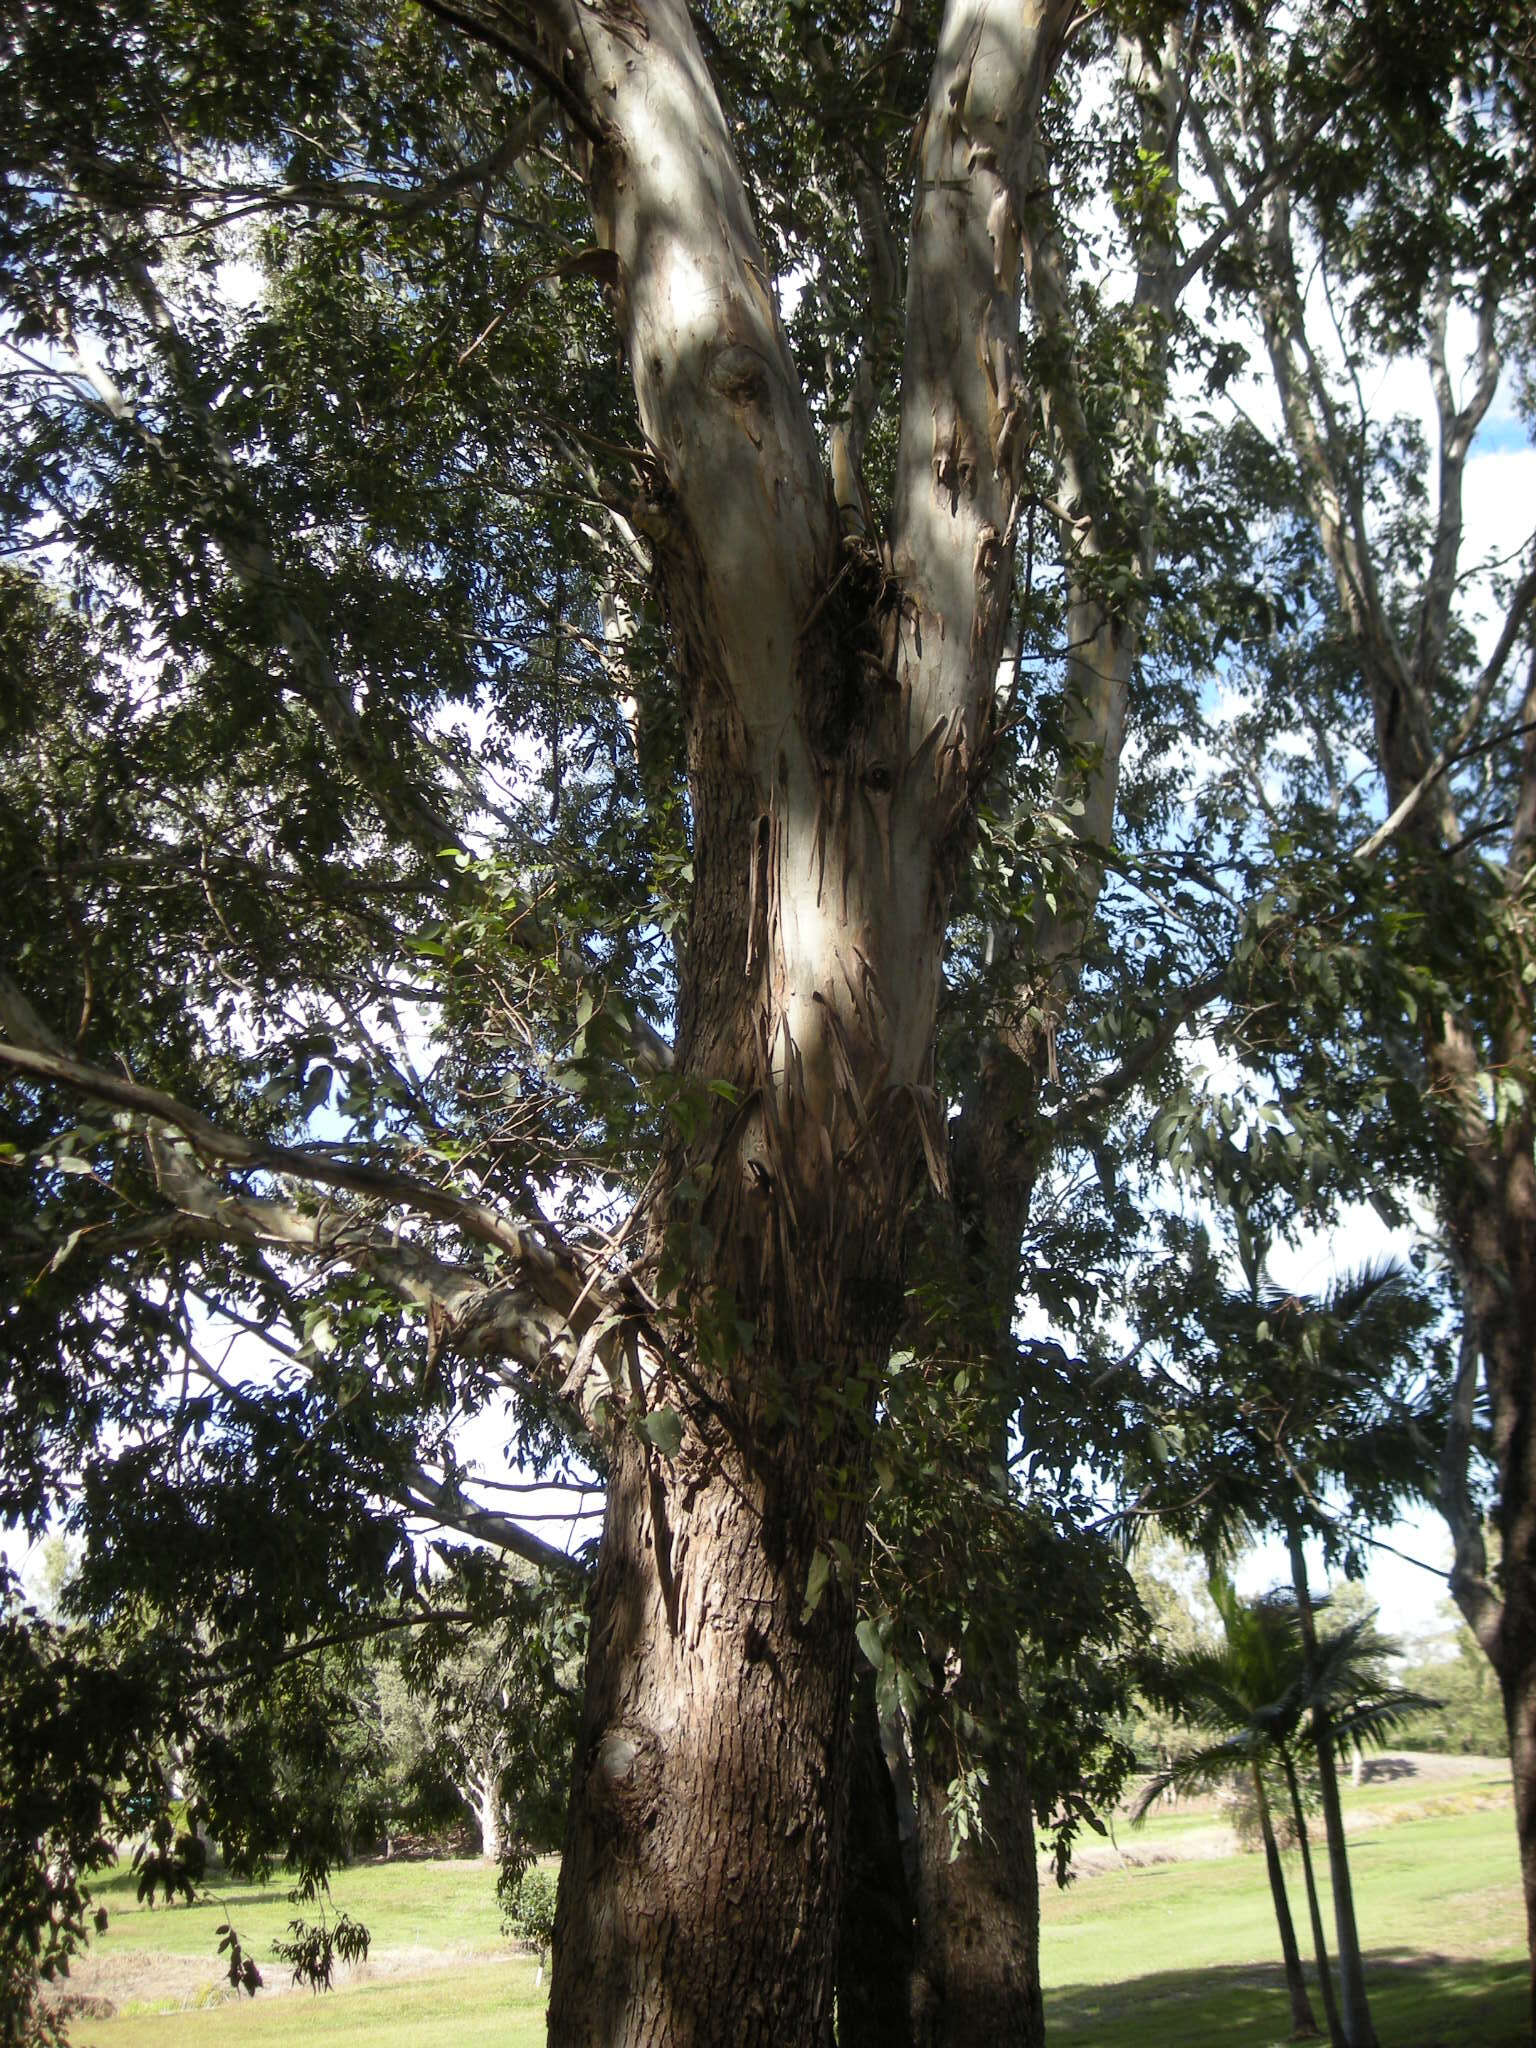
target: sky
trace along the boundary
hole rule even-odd
[[[1382,1542],[1394,1548],[1374,1550],[1364,1584],[1377,1609],[1380,1631],[1407,1646],[1428,1637],[1444,1637],[1455,1625],[1456,1617],[1448,1611],[1445,1578],[1451,1559],[1451,1542],[1445,1525],[1436,1512],[1426,1506],[1379,1532]],[[1283,1541],[1271,1538],[1248,1553],[1233,1574],[1239,1593],[1249,1597],[1290,1583],[1289,1561]],[[1308,1580],[1314,1594],[1327,1589],[1329,1580],[1315,1545],[1308,1550]]]

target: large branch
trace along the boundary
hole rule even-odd
[[[1431,380],[1436,403],[1440,441],[1436,528],[1429,566],[1422,591],[1413,657],[1413,670],[1431,686],[1439,670],[1450,626],[1463,533],[1463,486],[1465,466],[1472,441],[1496,394],[1501,368],[1501,354],[1497,337],[1498,292],[1490,271],[1480,300],[1475,360],[1476,380],[1465,405],[1458,407],[1452,387],[1446,349],[1451,292],[1449,277],[1442,274],[1432,293],[1428,333]]]
[[[1468,706],[1456,730],[1438,750],[1421,776],[1401,797],[1383,823],[1354,849],[1353,859],[1368,862],[1405,825],[1441,778],[1456,764],[1478,729],[1536,597],[1536,566],[1531,567],[1514,590],[1496,645],[1474,686]]]
[[[508,1254],[546,1303],[564,1314],[581,1298],[586,1282],[575,1257],[545,1225],[536,1226],[506,1218],[485,1204],[401,1172],[337,1158],[321,1150],[275,1145],[225,1129],[179,1099],[55,1052],[0,1041],[0,1063],[40,1081],[67,1087],[98,1101],[131,1111],[184,1136],[201,1159],[237,1169],[262,1171],[400,1206],[458,1229],[469,1239]]]
[[[1309,338],[1304,299],[1297,267],[1291,197],[1283,179],[1268,189],[1256,226],[1244,197],[1234,191],[1228,167],[1194,101],[1188,111],[1205,170],[1256,277],[1256,301],[1289,446],[1298,464],[1304,491],[1374,703],[1380,764],[1393,807],[1421,780],[1426,786],[1404,817],[1421,807],[1424,794],[1435,800],[1432,828],[1442,844],[1454,844],[1461,834],[1445,780],[1429,774],[1434,753],[1428,679],[1412,665],[1402,649],[1380,587],[1367,519],[1364,487],[1355,440],[1339,428],[1322,363]],[[1244,66],[1241,114],[1262,160],[1258,182],[1287,154],[1275,134],[1271,109],[1246,80],[1261,67]]]
[[[1045,175],[1046,152],[1035,122],[1017,136],[1027,156],[1028,180],[1009,219],[1015,288],[1020,264],[1037,330],[1037,401],[1060,477],[1063,540],[1069,564],[1069,646],[1065,680],[1066,744],[1055,790],[1063,815],[1073,817],[1071,877],[1056,888],[1067,900],[1049,917],[1043,907],[1032,929],[1002,935],[1003,948],[1019,962],[1012,984],[994,1008],[971,1088],[952,1127],[957,1207],[998,1335],[1004,1339],[1015,1315],[1021,1243],[1041,1157],[1040,1088],[1054,1065],[1054,1032],[1074,983],[1083,941],[1102,884],[1102,852],[1111,839],[1130,684],[1144,599],[1110,600],[1102,573],[1112,558],[1128,556],[1144,576],[1151,554],[1152,455],[1165,387],[1164,365],[1173,295],[1171,211],[1146,217],[1138,243],[1139,284],[1133,315],[1143,330],[1147,383],[1134,397],[1133,455],[1111,482],[1111,455],[1091,429],[1079,375],[1081,349]],[[1121,55],[1140,104],[1144,140],[1167,161],[1176,188],[1176,138],[1181,81],[1179,30],[1174,27],[1161,57],[1132,44]]]
[[[1040,404],[1060,475],[1061,530],[1070,576],[1062,764],[1056,778],[1055,801],[1084,853],[1056,911],[1041,910],[1032,937],[1036,976],[1058,1007],[1071,983],[1102,884],[1102,853],[1111,841],[1132,679],[1146,606],[1145,585],[1154,565],[1155,446],[1166,400],[1167,362],[1179,281],[1174,264],[1175,211],[1180,188],[1179,135],[1186,95],[1183,24],[1170,20],[1159,48],[1128,38],[1119,54],[1127,85],[1137,96],[1142,150],[1166,170],[1137,228],[1137,285],[1132,308],[1141,354],[1139,370],[1127,386],[1128,450],[1116,468],[1090,428],[1079,373],[1081,350],[1049,187],[1042,166],[1025,219],[1024,254],[1030,304],[1039,330]],[[1132,571],[1127,595],[1112,600],[1105,589],[1105,571],[1117,562]]]
[[[584,110],[586,172],[598,242],[609,257],[608,276],[645,432],[657,453],[698,574],[672,579],[675,622],[729,684],[754,772],[771,765],[779,731],[790,711],[796,637],[830,570],[834,541],[822,464],[722,110],[684,0],[646,0],[644,5],[535,0],[534,10]]]
[[[1030,0],[1008,7],[995,0],[953,0],[947,7],[917,146],[918,169],[909,242],[906,331],[893,528],[893,564],[916,608],[919,634],[934,642],[915,669],[914,733],[957,722],[974,746],[990,713],[996,666],[1008,604],[1030,405],[1020,366],[1018,307],[1021,234],[1043,96],[1059,60],[1071,10],[1059,0]]]
[[[1453,1539],[1453,1561],[1449,1583],[1451,1594],[1480,1645],[1497,1669],[1500,1663],[1502,1602],[1489,1576],[1483,1524],[1471,1494],[1470,1468],[1474,1444],[1473,1426],[1481,1363],[1481,1355],[1473,1317],[1464,1311],[1460,1352],[1449,1421],[1440,1460],[1436,1501]]]
[[[528,1531],[510,1517],[469,1501],[460,1490],[436,1479],[423,1468],[416,1467],[400,1496],[400,1504],[436,1519],[445,1526],[523,1558],[548,1573],[580,1580],[587,1574],[584,1562]]]

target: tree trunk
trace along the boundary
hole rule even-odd
[[[1489,1652],[1499,1680],[1509,1738],[1514,1802],[1529,1945],[1532,1959],[1531,2023],[1536,2032],[1536,1419],[1532,1413],[1532,1346],[1536,1346],[1536,1287],[1526,1259],[1527,1272],[1505,1270],[1509,1283],[1493,1312],[1485,1308],[1481,1317],[1493,1399],[1495,1446],[1499,1478],[1497,1524],[1501,1537],[1503,1597],[1494,1630],[1478,1629],[1479,1639]]]
[[[1154,564],[1150,465],[1163,406],[1167,337],[1172,327],[1172,221],[1175,210],[1183,28],[1170,21],[1158,49],[1129,36],[1121,47],[1126,79],[1140,103],[1144,142],[1171,180],[1141,226],[1136,306],[1147,322],[1134,415],[1144,470],[1132,462],[1110,482],[1084,408],[1069,279],[1040,162],[1012,226],[1023,250],[1028,304],[1038,342],[1038,390],[1011,394],[1010,405],[1037,407],[1060,470],[1064,554],[1077,570],[1068,593],[1062,760],[1055,788],[1055,808],[1075,820],[1079,857],[1060,906],[1040,899],[1030,928],[998,928],[988,938],[997,959],[1015,963],[989,1022],[978,1085],[954,1123],[956,1216],[970,1289],[981,1313],[959,1313],[950,1346],[957,1356],[982,1348],[994,1364],[1012,1354],[1023,1236],[1042,1147],[1036,1112],[1041,1086],[1054,1071],[1054,1037],[1080,973],[1082,947],[1103,881],[1102,854],[1111,841],[1129,697],[1145,603],[1141,593],[1106,601],[1098,565],[1129,550],[1145,576]],[[967,2048],[985,2040],[1036,2048],[1045,2035],[1038,1966],[1039,1906],[1035,1834],[1016,1654],[990,1655],[971,1644],[958,1688],[941,1689],[926,1710],[918,1756],[916,2039],[935,2048]],[[954,1844],[943,1806],[947,1779],[938,1759],[957,1760],[953,1718],[973,1709],[981,1724],[1015,1731],[987,1757],[978,1831]],[[938,186],[946,170],[933,151],[951,120],[936,95],[927,116],[925,171]],[[961,1452],[1006,1469],[1016,1395],[985,1454]],[[1031,23],[1048,40],[1064,31],[1067,17],[1046,7]],[[984,1580],[963,1597],[985,1606]],[[999,407],[1010,379],[997,378]]]
[[[1516,1822],[1532,1971],[1531,2024],[1536,2032],[1536,1411],[1533,1407],[1532,1360],[1536,1355],[1536,1170],[1532,1166],[1529,1116],[1511,1116],[1500,1145],[1486,1144],[1481,1158],[1470,1157],[1451,1220],[1464,1303],[1489,1386],[1498,1481],[1496,1521],[1501,1538],[1501,1600],[1492,1593],[1484,1574],[1480,1531],[1466,1527],[1473,1511],[1467,1500],[1453,1525],[1458,1563],[1452,1590],[1499,1678],[1509,1739]]]
[[[1481,899],[1486,873],[1469,895],[1466,918],[1446,914],[1446,883],[1488,856],[1483,833],[1463,835],[1451,774],[1436,772],[1435,713],[1446,700],[1442,658],[1452,618],[1463,529],[1462,492],[1466,455],[1497,388],[1499,362],[1492,318],[1480,342],[1478,387],[1458,412],[1444,370],[1446,299],[1439,312],[1440,497],[1436,541],[1412,649],[1404,650],[1388,609],[1367,525],[1368,493],[1353,450],[1315,401],[1289,193],[1279,179],[1264,202],[1262,238],[1250,235],[1265,333],[1289,438],[1301,464],[1310,505],[1374,707],[1378,764],[1397,838],[1431,881],[1416,903],[1427,927],[1462,942],[1468,949],[1466,984],[1486,1001],[1424,1012],[1425,1096],[1438,1141],[1437,1202],[1488,1379],[1498,1470],[1505,1598],[1517,1611],[1500,1615],[1470,1515],[1464,1461],[1470,1441],[1469,1406],[1453,1425],[1463,1470],[1445,1472],[1440,1493],[1456,1548],[1451,1590],[1500,1677],[1510,1732],[1517,1826],[1532,1964],[1531,2020],[1536,2029],[1536,1617],[1536,1422],[1531,1383],[1536,1346],[1536,1167],[1533,1163],[1532,937],[1523,899],[1536,849],[1536,663],[1528,673],[1519,725],[1520,759],[1507,845],[1503,903],[1488,914]],[[1405,861],[1400,885],[1415,902],[1414,868]],[[1379,843],[1374,834],[1357,853],[1367,859]],[[1265,150],[1275,147],[1273,123],[1267,122]]]
[[[1312,1712],[1313,1739],[1317,1752],[1339,1958],[1340,2003],[1344,2048],[1376,2048],[1376,2037],[1366,1994],[1363,1963],[1356,1924],[1330,1718],[1324,1705],[1315,1701]],[[1300,1535],[1294,1529],[1289,1534],[1289,1549],[1309,1684],[1314,1681],[1316,1669],[1316,1631]]]
[[[483,1861],[499,1864],[502,1856],[504,1837],[503,1813],[500,1795],[499,1773],[490,1769],[476,1786],[474,1799],[481,1835],[481,1856]]]
[[[867,536],[842,535],[720,105],[683,0],[537,0],[552,67],[577,97],[594,225],[654,465],[641,517],[667,606],[687,728],[693,895],[679,970],[675,1131],[652,1190],[645,1282],[606,1339],[607,1386],[590,1411],[609,1442],[607,1503],[555,1934],[551,2048],[822,2048],[831,2041],[849,1732],[852,1572],[865,1530],[868,1424],[901,1304],[905,1220],[925,1168],[942,1185],[947,1135],[934,1090],[934,1033],[949,897],[993,722],[1022,472],[1016,233],[1039,104],[1070,15],[1065,1],[953,0],[941,29],[914,205],[894,528],[884,556]]]
[[[548,2036],[553,2048],[738,2048],[789,2042],[831,2048],[837,1888],[847,1774],[851,1615],[846,1591],[829,1583],[813,1613],[802,1619],[815,1536],[813,1473],[748,1461],[721,1444],[715,1472],[689,1457],[683,1472],[661,1479],[657,1454],[632,1437],[619,1441],[610,1478],[607,1523],[594,1593],[588,1681],[560,1883]]]
[[[953,1839],[947,1794],[959,1762],[951,1741],[956,1716],[966,1713],[966,1699],[943,1699],[929,1718],[934,1725],[913,1746],[918,1829],[917,1964],[913,1981],[913,2038],[917,2048],[968,2048],[977,2043],[997,2044],[997,2048],[1043,2048],[1045,2029],[1038,1961],[1039,1905],[1035,1834],[1026,1755],[1021,1741],[982,1758],[987,1780],[980,1790],[979,1827],[957,1844]],[[1008,1714],[1000,1675],[995,1685],[962,1679],[962,1691],[987,1695],[976,1702],[1012,1729],[1018,1713]],[[1007,1675],[1017,1695],[1017,1672]]]
[[[1294,1766],[1289,1756],[1282,1755],[1282,1766],[1286,1776],[1301,1859],[1315,1955],[1331,2048],[1344,2048],[1344,2037],[1336,1999],[1313,1870],[1309,1838]]]
[[[1268,1876],[1281,1944],[1284,1970],[1292,2017],[1292,2037],[1298,2039],[1315,2037],[1318,2031],[1308,1998],[1300,1956],[1290,1909],[1282,1864],[1273,1828],[1268,1799],[1259,1762],[1255,1760],[1252,1767],[1252,1778]]]
[[[1536,2036],[1536,1641],[1532,1640],[1529,1591],[1523,1603],[1528,1612],[1518,1618],[1525,1633],[1507,1632],[1512,1639],[1499,1670],[1509,1741],[1528,1943],[1532,1959],[1530,2015],[1533,2032]],[[1509,1603],[1506,1597],[1506,1627]]]

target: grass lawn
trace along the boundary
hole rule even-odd
[[[119,2017],[74,2020],[71,2038],[78,2048],[219,2048],[244,2042],[277,2044],[353,2042],[376,2048],[445,2048],[455,2042],[533,2048],[543,2040],[544,1989],[535,1986],[536,1964],[503,1936],[492,1866],[466,1861],[358,1865],[337,1874],[330,1908],[366,1923],[372,1937],[369,1964],[332,1994],[287,1991],[287,1968],[272,1960],[271,1946],[295,1915],[315,1911],[290,1904],[285,1887],[216,1886],[210,1902],[150,1909],[137,1903],[133,1872],[119,1871],[98,1882],[94,1894],[110,1915],[107,1932],[93,1942],[91,1961],[74,1973],[77,1987],[113,1998]],[[230,1999],[217,1962],[218,1925],[227,1920],[262,1968],[267,1987],[253,1999]]]
[[[139,1909],[130,1877],[118,1874],[99,1889],[113,1921],[76,1983],[117,1997],[120,2017],[74,2022],[75,2048],[325,2048],[330,2042],[377,2048],[542,2048],[544,1995],[531,1958],[513,1953],[501,1934],[491,1872],[477,1863],[365,1865],[338,1877],[335,1904],[370,1925],[374,1958],[359,1979],[325,1997],[290,1992],[193,2011],[132,2011],[135,1983],[180,1981],[195,2002],[216,1990],[215,1925],[228,1914],[258,1959],[294,1912],[282,1890],[228,1890],[217,1907]],[[1347,1794],[1351,1859],[1373,2008],[1383,2048],[1511,2048],[1527,2042],[1524,1927],[1506,1775],[1442,1786],[1373,1785]],[[1268,2048],[1285,2040],[1289,2021],[1262,1858],[1208,1855],[1099,1874],[1043,1896],[1042,1964],[1050,2039],[1061,2048]],[[1209,1812],[1161,1816],[1126,1840],[1141,1851],[1172,1853],[1215,1820]],[[1299,1936],[1308,1951],[1304,1897],[1296,1857],[1286,1858]]]
[[[337,2042],[353,2048],[504,2048],[543,2048],[545,1989],[535,1987],[535,1963],[529,1957],[497,1963],[469,1963],[460,1973],[440,1969],[428,1976],[394,1982],[360,1983],[327,1995],[296,1993],[268,1999],[265,1994],[212,2010],[76,2022],[71,2032],[75,2048],[256,2048],[327,2048]]]
[[[476,1861],[361,1863],[338,1872],[333,1882],[332,1908],[368,1925],[376,1949],[423,1949],[452,1952],[506,1949],[495,1892],[495,1867]],[[135,1898],[137,1874],[124,1868],[94,1882],[92,1897],[109,1911],[108,1931],[92,1947],[104,1955],[145,1952],[182,1956],[212,1956],[217,1947],[216,1926],[228,1920],[249,1952],[263,1962],[270,1956],[270,1940],[285,1934],[289,1921],[301,1913],[314,1918],[312,1909],[290,1905],[287,1884],[281,1878],[265,1888],[212,1882],[210,1903],[141,1906]]]
[[[1165,1864],[1098,1876],[1042,1898],[1042,1962],[1050,2034],[1055,2041],[1090,2048],[1184,2048],[1197,2040],[1262,2048],[1287,2039],[1288,2017],[1274,1921],[1261,1857],[1248,1856]],[[1528,1974],[1511,1813],[1505,1808],[1370,1827],[1362,1813],[1351,1830],[1351,1866],[1374,2015],[1384,2048],[1509,2048],[1530,2041],[1524,2017]],[[1298,1860],[1286,1858],[1288,1885],[1304,1957],[1310,1954]],[[1323,1883],[1323,1912],[1331,1946],[1331,1906]],[[1313,1983],[1314,2011],[1323,2018]]]

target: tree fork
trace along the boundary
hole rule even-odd
[[[864,1432],[899,1310],[905,1214],[924,1170],[943,1180],[945,1137],[933,1092],[933,1038],[949,890],[990,727],[1011,570],[1016,461],[1017,230],[1030,128],[1066,22],[1062,6],[1026,10],[1025,35],[989,0],[951,6],[940,40],[914,231],[893,561],[901,592],[861,575],[860,536],[842,542],[720,110],[685,9],[671,0],[545,15],[603,136],[586,153],[593,211],[640,405],[676,523],[659,561],[688,715],[695,888],[682,964],[676,1072],[705,1112],[665,1161],[650,1237],[658,1291],[675,1303],[678,1352],[710,1406],[684,1401],[680,1444],[646,1439],[669,1368],[649,1359],[614,1440],[603,1553],[594,1587],[587,1693],[557,1925],[550,2037],[555,2047],[825,2041],[830,2033],[848,1726],[853,1587],[812,1580],[812,1559],[857,1549],[867,1504]],[[935,314],[965,302],[978,307],[985,348]]]

